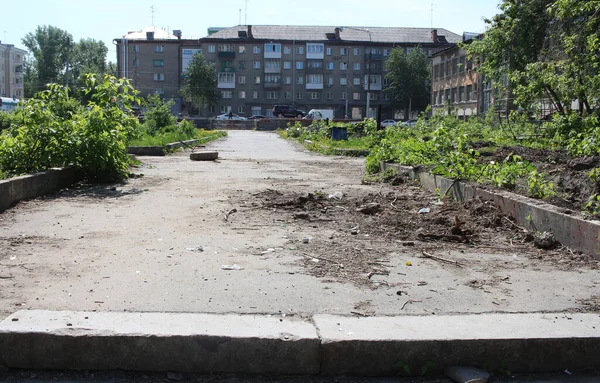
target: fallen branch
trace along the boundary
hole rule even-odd
[[[422,253],[424,257],[446,263],[452,264],[458,267],[462,267],[462,265],[457,261],[433,255],[424,251]]]
[[[352,311],[349,313],[363,317],[369,317],[369,315],[367,314],[355,311]]]
[[[422,302],[421,300],[414,300],[410,299],[407,301],[402,305],[401,310],[403,310],[407,304],[411,303],[415,303]]]
[[[0,279],[13,279],[16,277],[12,276],[0,276]]]
[[[29,271],[33,271],[33,269],[31,268],[26,267],[24,264],[4,264],[0,263],[1,266],[12,267],[22,267],[24,269]]]
[[[509,219],[508,217],[504,216],[503,218],[513,225],[515,227],[523,231],[524,232],[528,232],[530,231],[523,227],[518,225]]]
[[[307,258],[314,259],[316,259],[332,263],[336,264],[342,267],[344,266],[339,262],[325,258],[321,257],[308,255],[304,254],[299,254]]]
[[[394,200],[390,203],[391,207],[395,209],[396,210],[398,210],[396,206],[394,204],[398,198],[399,197],[395,196]]]
[[[237,210],[238,209],[234,208],[230,210],[226,213],[225,217],[225,221],[227,221],[230,215],[237,212]]]

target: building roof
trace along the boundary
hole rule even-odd
[[[313,41],[323,41],[332,40],[327,35],[335,34],[336,28],[340,28],[340,41],[394,43],[433,43],[432,36],[432,30],[437,29],[438,36],[445,36],[448,43],[456,43],[462,40],[461,36],[442,28],[414,28],[392,27],[352,27],[346,26],[342,27],[328,26],[294,26],[272,25],[252,25],[252,38],[264,40],[290,40]],[[239,39],[238,31],[248,31],[248,26],[240,25],[222,30],[210,35],[205,39]]]
[[[147,40],[147,32],[154,32],[154,40],[177,40],[178,37],[164,30],[154,26],[150,26],[141,30],[135,31],[129,31],[123,38],[130,40]]]

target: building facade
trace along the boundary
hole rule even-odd
[[[461,119],[465,120],[472,116],[482,114],[491,109],[495,102],[494,91],[490,81],[485,81],[474,68],[473,60],[468,58],[465,49],[455,44],[451,44],[446,48],[434,53],[432,57],[432,79],[431,104],[433,113],[446,115],[451,114]],[[466,33],[463,36],[463,42],[468,43],[479,35]]]
[[[19,99],[24,96],[24,59],[27,51],[17,48],[13,45],[0,43],[0,95],[3,97],[11,97]]]
[[[202,53],[206,60],[215,65],[221,97],[219,104],[199,111],[200,115],[211,116],[231,111],[244,116],[259,115],[272,116],[273,105],[286,104],[307,111],[311,109],[332,109],[336,118],[354,118],[375,117],[378,104],[382,106],[384,115],[393,117],[385,96],[385,63],[392,49],[423,49],[430,57],[441,48],[460,41],[460,36],[448,31],[425,28],[384,28],[297,26],[236,26],[216,31],[200,40],[182,39],[180,33],[169,34],[155,29],[130,33],[122,39],[117,40],[119,75],[131,78],[133,83],[143,94],[160,93],[166,98],[173,98],[185,109],[189,107],[182,101],[177,93],[186,68],[195,52]]]

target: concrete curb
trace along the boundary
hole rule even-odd
[[[0,181],[0,213],[15,205],[20,201],[39,197],[43,195],[71,185],[79,181],[83,178],[83,174],[78,169],[72,168],[58,168],[34,174],[16,177]]]
[[[166,154],[165,148],[173,150],[179,148],[188,146],[192,146],[202,142],[202,139],[193,139],[195,140],[190,140],[168,144],[164,146],[135,146],[127,147],[127,153],[129,154],[141,156],[165,156]]]
[[[448,195],[458,201],[463,202],[479,197],[488,200],[494,201],[504,213],[508,214],[514,218],[518,224],[532,231],[542,232],[546,231],[554,233],[555,238],[562,244],[571,248],[593,255],[596,259],[600,259],[600,221],[588,220],[576,212],[565,213],[565,209],[534,199],[506,191],[491,191],[463,182],[458,182],[448,178],[435,175],[422,171],[417,170],[412,167],[395,164],[381,163],[382,171],[391,168],[396,169],[399,174],[405,174],[414,180],[418,180],[422,186],[433,192],[437,189],[443,194],[448,189]]]
[[[517,372],[535,372],[596,369],[600,363],[600,314],[499,314],[354,318],[329,315],[316,315],[311,323],[288,318],[253,315],[140,313],[96,313],[25,310],[17,312],[0,323],[0,365],[16,368],[39,369],[117,369],[143,371],[170,371],[266,374],[335,375],[346,374],[369,376],[440,374],[447,367],[459,364],[483,368],[489,371],[501,369]]]

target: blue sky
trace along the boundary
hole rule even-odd
[[[14,17],[0,17],[0,41],[23,48],[21,40],[24,35],[34,30],[39,25],[52,25],[67,30],[77,40],[88,37],[104,41],[109,48],[108,61],[115,61],[115,49],[111,41],[133,30],[137,30],[152,25],[152,12],[150,7],[154,5],[154,25],[170,30],[182,29],[184,38],[204,37],[208,27],[226,27],[245,23],[256,25],[311,25],[383,27],[430,27],[433,19],[433,27],[447,29],[460,35],[463,31],[482,32],[486,29],[482,18],[497,14],[499,0],[284,0],[176,0],[27,0],[27,9],[17,2],[9,1],[5,6]],[[14,6],[14,12],[9,9]],[[431,11],[433,3],[433,16]]]

